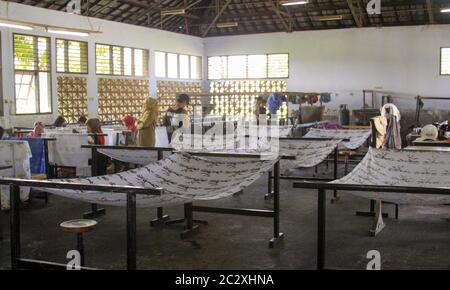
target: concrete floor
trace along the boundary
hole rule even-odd
[[[209,225],[201,227],[200,233],[190,239],[180,240],[179,236],[182,226],[176,225],[159,228],[149,228],[149,222],[156,214],[154,209],[138,209],[137,237],[138,241],[138,269],[256,269],[314,269],[316,260],[316,220],[317,196],[315,192],[292,189],[292,181],[281,181],[281,229],[285,234],[285,240],[274,249],[269,249],[268,244],[272,231],[271,219],[210,214],[196,214],[196,218],[209,220]],[[444,219],[449,217],[449,207],[400,206],[400,220],[386,219],[387,226],[380,235],[374,238],[367,236],[373,218],[355,216],[355,211],[368,209],[368,201],[342,192],[339,204],[327,205],[327,267],[365,269],[367,262],[366,255],[369,250],[377,250],[381,253],[382,269],[450,269],[450,223]],[[24,257],[64,263],[67,251],[74,249],[76,241],[75,236],[60,231],[58,225],[62,221],[81,217],[82,213],[89,209],[89,205],[72,200],[51,196],[49,204],[45,206],[42,200],[34,200],[30,208],[22,211],[22,249]],[[85,240],[87,266],[105,269],[126,269],[125,209],[107,207],[107,215],[100,219],[96,230],[86,235]],[[219,206],[271,209],[272,203],[263,199],[267,189],[267,177],[263,177],[245,190],[244,194],[204,204]],[[0,269],[10,268],[8,215],[0,212],[4,238],[0,243]],[[182,206],[165,210],[174,218],[182,217]],[[385,210],[393,215],[393,206],[385,205]]]

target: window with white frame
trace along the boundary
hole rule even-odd
[[[450,47],[446,48],[441,48],[440,67],[440,74],[443,75],[450,75]]]
[[[265,79],[270,78],[274,79],[279,78],[289,78],[289,54],[261,54],[257,55],[244,55],[222,56],[214,56],[208,57],[208,79],[212,80],[231,79]]]
[[[56,39],[56,55],[57,73],[69,73],[84,74],[88,74],[88,42],[77,41],[64,39]]]
[[[156,51],[155,54],[155,74],[157,78],[183,79],[196,80],[202,80],[202,59],[200,56],[196,56],[164,52]]]
[[[142,49],[118,46],[102,44],[96,44],[96,71],[97,75],[131,76],[136,77],[143,77],[148,76],[148,61],[149,53],[147,49]]]
[[[50,38],[30,35],[13,34],[13,43],[15,94],[15,102],[16,114],[31,114],[52,113],[51,82],[51,73]]]

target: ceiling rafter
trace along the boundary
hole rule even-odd
[[[276,1],[275,2],[271,0],[270,5],[272,9],[275,13],[279,20],[283,26],[286,32],[292,32],[292,24],[291,26],[289,22],[286,22],[282,14],[284,13],[279,9],[278,4],[280,3]],[[285,14],[284,16],[286,16]]]
[[[351,12],[353,19],[357,27],[361,27],[363,26],[362,23],[361,14],[359,14],[356,10],[355,6],[353,4],[353,0],[346,0],[349,8]]]
[[[212,36],[274,32],[283,32],[361,27],[396,26],[432,24],[450,24],[450,14],[439,14],[440,10],[448,5],[448,0],[383,0],[382,15],[369,15],[364,7],[369,0],[310,0],[308,4],[286,7],[281,5],[281,0],[82,0],[82,15],[97,18],[158,29],[199,36]],[[66,11],[66,5],[71,0],[9,0],[9,1],[53,10]],[[163,17],[163,23],[161,27],[161,11],[167,9],[186,9],[186,15],[172,15]],[[316,19],[321,15],[342,15],[342,21],[320,21]],[[238,22],[238,26],[229,28],[217,28],[218,22]]]
[[[433,11],[432,0],[426,0],[427,8],[428,15],[430,24],[435,24],[434,13]]]
[[[208,26],[202,34],[202,37],[206,37],[213,26],[215,26],[220,17],[225,10],[231,2],[233,0],[226,0],[226,1],[220,9],[217,14],[213,20]]]

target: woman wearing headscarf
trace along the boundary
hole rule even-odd
[[[136,126],[136,119],[134,116],[130,115],[126,115],[122,117],[122,123],[127,129],[133,133],[135,133],[137,129]]]
[[[37,138],[41,137],[41,136],[44,132],[45,127],[43,123],[39,121],[38,121],[34,123],[34,127],[33,131],[28,134],[27,137],[30,138]]]
[[[128,145],[132,144],[136,144],[136,135],[137,131],[136,124],[136,119],[134,116],[130,115],[124,115],[121,120],[122,120],[122,125],[126,127],[128,132],[125,135],[125,144],[129,144]]]
[[[140,117],[136,123],[137,131],[138,129],[137,138],[137,145],[139,146],[154,147],[156,142],[155,131],[156,124],[158,117],[158,113],[159,113],[157,100],[151,98],[147,98],[143,107]]]

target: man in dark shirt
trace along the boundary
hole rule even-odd
[[[177,96],[176,101],[173,107],[169,108],[166,112],[163,121],[163,125],[166,126],[169,142],[169,144],[172,140],[172,136],[175,131],[180,128],[188,125],[187,122],[189,122],[189,117],[188,112],[185,108],[189,105],[190,97],[186,94],[181,94]]]

